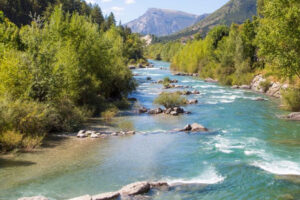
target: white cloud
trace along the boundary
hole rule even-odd
[[[101,0],[101,2],[111,2],[113,0]]]
[[[111,10],[118,13],[123,11],[125,9],[123,7],[119,7],[115,6],[111,8]]]
[[[133,0],[125,0],[125,3],[128,4],[133,4],[137,1]]]

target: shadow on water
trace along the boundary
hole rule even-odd
[[[0,158],[0,169],[3,168],[15,167],[22,166],[30,166],[36,164],[35,162],[27,161],[22,161],[16,160],[6,159]]]

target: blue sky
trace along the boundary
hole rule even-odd
[[[199,15],[206,13],[210,13],[214,11],[219,8],[230,0],[86,0],[87,2],[95,4],[96,2],[100,6],[104,14],[108,14],[108,13],[112,12],[116,15],[116,19],[122,21],[122,23],[126,23],[140,16],[145,13],[148,8],[161,8],[177,10],[184,11],[190,13]]]

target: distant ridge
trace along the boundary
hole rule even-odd
[[[199,16],[192,14],[186,13],[181,11],[153,8],[149,8],[145,14],[138,18],[126,24],[130,28],[135,32],[145,35],[150,34],[157,36],[163,36],[175,33],[196,23],[200,21],[205,18],[209,14],[206,14]]]
[[[187,37],[199,32],[205,35],[210,29],[219,24],[230,25],[233,23],[242,24],[246,19],[250,19],[257,14],[257,0],[231,0],[216,11],[197,23],[183,30],[169,36],[163,37],[159,39],[164,40],[171,40],[178,39],[182,37]]]

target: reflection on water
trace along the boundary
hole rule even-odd
[[[180,85],[189,86],[189,90],[199,89],[200,95],[190,95],[188,99],[197,99],[199,104],[186,106],[185,110],[192,111],[191,115],[180,116],[176,117],[162,115],[152,116],[145,114],[138,115],[133,109],[124,112],[111,123],[106,125],[118,130],[135,130],[140,134],[126,137],[112,137],[104,139],[87,139],[67,138],[50,142],[37,152],[1,157],[0,162],[0,199],[10,200],[23,196],[43,195],[56,200],[65,199],[86,194],[94,194],[116,190],[129,183],[146,180],[153,181],[164,180],[175,185],[169,191],[151,191],[151,199],[164,200],[192,200],[197,199],[234,200],[253,200],[300,199],[300,185],[299,181],[300,169],[300,124],[296,122],[290,122],[278,119],[277,115],[285,114],[277,108],[277,100],[271,98],[263,102],[254,101],[260,94],[239,90],[235,90],[215,84],[209,83],[190,77],[175,77],[168,71],[159,68],[168,69],[169,63],[154,61],[155,69],[138,69],[133,72],[141,75],[135,78],[140,82],[138,90],[131,95],[139,100],[136,104],[151,108],[155,107],[152,102],[159,93],[163,91],[162,86],[145,80],[150,75],[154,82],[167,76],[173,79],[178,79]],[[194,122],[202,124],[212,130],[211,134],[196,134],[176,133],[169,131],[177,128],[182,128],[188,123]],[[89,125],[102,131],[108,128],[101,125],[99,119],[93,119]]]

